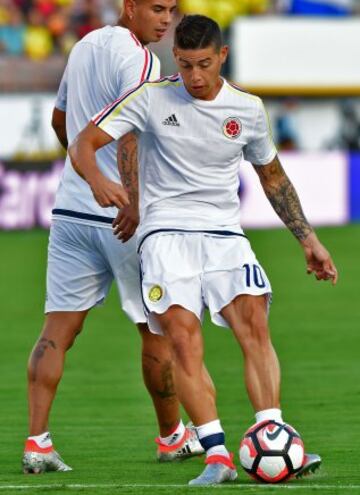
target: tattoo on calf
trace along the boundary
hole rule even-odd
[[[51,339],[41,338],[37,344],[32,354],[32,356],[31,363],[33,371],[33,380],[36,381],[37,377],[37,369],[39,362],[43,357],[46,351],[50,348],[55,349],[53,350],[57,349],[56,343],[52,340]]]
[[[163,386],[162,390],[158,390],[157,393],[161,399],[166,399],[175,398],[176,394],[173,380],[172,363],[167,361],[162,368],[161,373],[161,377]]]
[[[173,380],[172,363],[171,361],[162,361],[155,356],[147,353],[143,354],[143,371],[144,379],[149,390],[151,390],[151,394],[157,396],[161,399],[165,399],[171,401],[176,400],[176,394]],[[154,372],[157,375],[154,377]],[[147,361],[144,361],[145,357]]]

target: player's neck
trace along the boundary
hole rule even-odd
[[[149,44],[148,43],[144,41],[139,33],[137,32],[136,28],[133,24],[133,22],[126,17],[122,15],[119,19],[119,20],[117,25],[121,27],[125,28],[132,32],[140,42],[143,45]]]
[[[223,86],[224,82],[223,78],[220,75],[217,82],[210,92],[205,96],[201,98],[202,97],[197,98],[207,101],[210,101],[215,100],[218,95],[220,92]]]

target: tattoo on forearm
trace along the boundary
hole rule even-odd
[[[31,364],[33,371],[33,378],[35,382],[37,378],[37,369],[39,362],[43,357],[48,349],[51,348],[55,350],[57,349],[57,347],[54,341],[49,339],[43,338],[41,338],[37,344],[32,354],[31,363]]]
[[[132,134],[127,134],[119,141],[118,163],[121,180],[129,196],[130,202],[136,207],[138,203],[138,172],[137,149],[137,144],[136,137]]]
[[[272,163],[264,167],[255,167],[266,195],[279,217],[299,241],[304,239],[313,231],[304,214],[297,194],[294,187],[284,171],[277,156]]]

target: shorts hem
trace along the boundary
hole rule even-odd
[[[97,306],[101,306],[104,305],[106,297],[103,297],[103,298],[94,303],[90,304],[86,304],[83,306],[78,307],[75,309],[67,307],[63,308],[65,307],[51,306],[49,307],[45,305],[45,308],[44,313],[46,314],[56,312],[80,312],[89,310]]]
[[[201,325],[202,321],[202,315],[196,314],[198,313],[194,310],[187,307],[182,304],[178,303],[173,303],[173,302],[167,306],[164,310],[160,311],[151,310],[147,315],[147,321],[150,332],[154,334],[160,335],[164,335],[163,331],[161,330],[160,326],[152,317],[153,313],[159,315],[165,313],[170,307],[175,306],[180,306],[181,308],[186,310],[194,314],[197,319],[198,319]]]
[[[272,300],[272,290],[267,290],[263,292],[258,292],[244,291],[236,293],[229,301],[223,304],[219,309],[213,310],[209,309],[210,316],[212,323],[218,326],[225,328],[230,328],[229,324],[226,321],[221,315],[220,313],[223,309],[234,301],[238,296],[245,295],[249,295],[257,297],[258,296],[262,296],[267,295],[267,312],[269,313]]]

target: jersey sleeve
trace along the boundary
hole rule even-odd
[[[124,94],[131,89],[148,80],[153,81],[160,77],[160,64],[159,60],[148,48],[144,47],[145,48],[136,50],[134,54],[123,62],[119,68],[118,75],[118,80],[120,83],[119,94]]]
[[[62,111],[66,112],[67,102],[67,82],[68,66],[66,66],[65,70],[62,77],[58,91],[57,96],[55,103],[55,107]]]
[[[136,130],[140,132],[145,131],[148,118],[149,110],[149,96],[146,82],[131,90],[114,102],[106,107],[92,118],[92,122],[116,140],[127,133]]]
[[[265,165],[271,162],[277,154],[277,151],[273,141],[271,130],[267,113],[261,100],[259,100],[259,107],[254,128],[249,141],[244,148],[244,159],[255,165]]]

